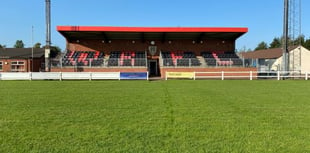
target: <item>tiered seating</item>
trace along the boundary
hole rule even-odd
[[[118,66],[118,62],[120,57],[121,52],[115,51],[116,52],[111,52],[108,63],[108,66]]]
[[[202,55],[204,58],[208,66],[242,66],[242,60],[234,53],[223,53],[207,52],[203,52]]]
[[[197,59],[196,55],[192,52],[184,52],[183,58],[186,59],[191,59],[186,61],[189,61],[191,66],[200,66],[201,64],[199,60]]]
[[[134,65],[135,66],[146,66],[146,57],[145,52],[136,52],[135,56],[134,60],[135,58]]]
[[[192,52],[162,52],[163,64],[165,66],[196,66],[200,66],[201,64],[194,53]]]
[[[242,66],[243,64],[243,62],[242,61],[236,53],[226,53],[224,57],[225,58],[230,59],[232,61],[232,65],[237,66]]]
[[[216,66],[216,60],[213,55],[212,53],[208,52],[202,52],[201,54],[202,56],[205,60],[207,65],[210,66]]]
[[[218,53],[212,53],[213,57],[216,59],[218,67],[219,66],[231,66],[233,64],[231,60],[228,58],[223,58],[227,56],[226,55],[225,53],[221,53],[217,54]]]
[[[163,64],[165,66],[174,66],[174,65],[170,52],[162,52]]]
[[[129,52],[112,51],[108,62],[108,66],[146,66],[146,57],[145,52],[133,52],[127,51]]]
[[[67,51],[67,52],[63,58],[63,66],[100,66],[103,62],[104,54],[103,52],[95,51]]]
[[[217,55],[220,61],[219,63],[220,65],[233,66],[242,66],[243,64],[241,59],[234,53],[230,53],[232,52],[228,53],[224,53],[220,54]]]

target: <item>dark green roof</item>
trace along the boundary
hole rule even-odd
[[[32,48],[0,48],[0,59],[13,59],[20,58],[27,59],[32,57]],[[44,56],[44,48],[34,48],[33,51],[33,58],[40,58]]]

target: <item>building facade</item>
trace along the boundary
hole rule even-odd
[[[32,51],[32,48],[1,48],[0,51],[0,72],[37,72],[41,71],[42,67],[42,63],[44,62],[44,49],[40,48],[34,48]]]

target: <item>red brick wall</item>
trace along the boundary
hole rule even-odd
[[[1,61],[3,65],[2,66],[2,70],[0,72],[10,72],[11,70],[11,64],[10,66],[11,60],[9,59],[0,59],[0,61]]]
[[[1,72],[11,72],[11,62],[19,61],[23,62],[21,61],[25,62],[24,71],[20,71],[23,72],[28,72],[32,71],[31,68],[32,68],[31,61],[30,59],[0,59],[0,62],[1,60],[3,64],[2,68],[3,67],[2,71],[0,71]],[[41,65],[41,64],[43,61],[43,59],[34,59],[34,66],[33,64],[34,71],[32,72],[39,72]]]
[[[231,51],[235,51],[235,40],[204,40],[203,43],[197,42],[193,43],[193,40],[175,40],[170,43],[167,41],[163,42],[159,41],[155,41],[155,46],[157,46],[157,51],[156,55],[159,55],[160,50],[165,51],[192,51],[196,53],[196,55],[200,55],[201,51],[213,51],[218,52]],[[141,42],[141,40],[135,40],[134,44],[132,40],[112,40],[111,43],[107,42],[102,43],[102,40],[79,40],[79,42],[67,42],[67,49],[74,51],[104,51],[107,55],[112,51],[144,51],[148,50],[148,46],[150,46],[150,41]]]
[[[19,61],[21,62],[25,62],[24,71],[21,72],[27,72],[28,70],[28,61],[24,59],[0,59],[1,62],[2,60],[3,66],[2,72],[11,72],[11,62]]]
[[[227,76],[239,76],[248,75],[250,74],[237,73],[238,72],[248,72],[253,71],[253,76],[257,76],[257,72],[256,74],[257,69],[255,68],[162,68],[160,69],[161,73],[161,78],[165,78],[166,71],[167,72],[223,72],[221,71],[228,72],[236,72],[236,73],[224,74]],[[197,76],[219,76],[220,74],[216,73],[218,74],[200,74]]]

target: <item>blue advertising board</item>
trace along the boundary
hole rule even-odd
[[[148,73],[146,72],[121,72],[120,75],[120,79],[123,80],[147,80],[148,76]]]

